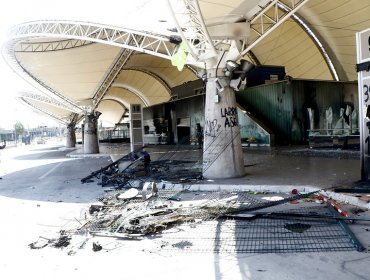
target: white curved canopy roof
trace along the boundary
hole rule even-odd
[[[187,68],[179,72],[168,59],[176,46],[168,42],[170,34],[180,35],[167,30],[175,28],[166,1],[139,1],[139,8],[123,5],[121,1],[108,1],[102,9],[109,6],[109,16],[101,11],[87,10],[83,14],[77,9],[64,14],[63,20],[74,20],[69,24],[76,24],[75,20],[111,28],[95,29],[91,32],[85,31],[84,36],[67,36],[57,32],[32,33],[32,30],[23,29],[22,34],[13,35],[7,49],[15,52],[11,55],[22,68],[23,73],[29,74],[51,92],[52,97],[73,107],[96,97],[95,106],[103,113],[101,117],[115,122],[120,121],[130,103],[140,103],[147,106],[167,101],[171,98],[171,88],[197,78],[193,72]],[[293,15],[254,46],[244,57],[262,65],[285,65],[286,73],[294,78],[351,81],[357,79],[356,69],[355,33],[370,27],[370,2],[366,0],[310,0]],[[222,23],[242,22],[249,23],[262,7],[272,1],[262,0],[237,0],[227,1],[215,0],[205,1],[199,0],[199,6],[206,25],[211,28]],[[147,35],[154,31],[158,36],[147,41],[138,35],[127,35],[113,30],[121,30],[125,28],[131,28],[142,31]],[[137,42],[146,54],[142,53],[139,48],[132,48],[123,52],[122,42]],[[45,18],[42,9],[37,13],[32,15],[26,20],[39,20]],[[57,9],[47,10],[48,18],[58,21]],[[55,115],[65,118],[66,111],[54,110],[48,106],[44,111],[53,111]],[[285,3],[292,2],[283,0],[278,12],[283,13]],[[78,113],[78,109],[71,109],[71,119]],[[99,39],[92,43],[86,35]],[[43,105],[38,103],[35,107],[43,109]],[[246,41],[252,41],[252,32]],[[175,7],[177,1],[171,1]]]

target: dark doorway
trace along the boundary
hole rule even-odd
[[[178,144],[190,144],[190,127],[186,127],[178,126],[177,128],[178,140]]]
[[[178,118],[177,121],[177,130],[178,144],[190,144],[190,126],[191,122],[190,117],[186,117],[184,118]]]

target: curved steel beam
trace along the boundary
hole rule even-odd
[[[129,107],[125,107],[127,106],[120,100],[113,98],[109,97],[111,98],[105,98],[101,100],[100,104],[105,101],[111,101],[116,103],[122,107],[123,108],[123,112],[119,119],[120,120],[116,123],[118,123],[123,119],[125,115],[128,110]],[[102,111],[103,116],[104,115],[104,111]]]
[[[247,39],[244,50],[240,54],[238,58],[242,57],[263,39],[272,32],[279,26],[283,23],[300,8],[310,0],[295,0],[285,1],[285,3],[280,0],[273,0],[263,7],[260,12],[253,17],[250,21],[250,27],[253,32],[254,36],[250,35]],[[287,10],[283,10],[279,9],[279,5],[284,4]]]
[[[25,98],[21,97],[18,97],[19,100],[24,103],[28,106],[32,108],[39,113],[43,114],[44,115],[52,118],[60,123],[67,125],[69,124],[69,121],[61,118],[58,116],[46,110],[41,108],[30,102]]]
[[[199,70],[200,69],[196,69],[196,67],[188,64],[184,66],[187,67],[196,77],[198,72]]]
[[[126,67],[128,68],[123,68],[122,71],[124,71],[128,70],[142,72],[152,77],[158,81],[169,93],[171,93],[171,89],[167,82],[163,79],[153,72],[139,67]]]
[[[146,107],[150,106],[151,104],[147,99],[143,93],[128,85],[123,83],[114,83],[113,82],[112,87],[122,88],[127,90],[133,94],[141,100]]]
[[[66,110],[71,111],[69,107],[55,99],[51,97],[38,94],[31,92],[20,92],[17,97],[30,99],[42,102],[47,104],[52,105],[56,107],[62,108]]]
[[[102,102],[107,101],[112,101],[118,103],[122,108],[123,106],[124,110],[128,110],[130,104],[121,100],[118,98],[110,96],[111,97],[104,98],[100,101]]]
[[[294,21],[300,26],[311,39],[317,47],[324,59],[329,69],[334,80],[339,81],[339,77],[336,69],[327,51],[318,37],[312,30],[300,17],[295,14],[290,15]],[[288,12],[289,8],[285,5],[281,3],[277,6],[281,9]]]
[[[121,96],[118,95],[120,94],[115,94],[109,93],[109,94],[105,96],[102,100],[103,101],[107,99],[117,100],[119,102],[123,104],[123,106],[125,106],[127,110],[130,108],[130,103],[126,101],[126,99],[121,97]],[[127,89],[124,89],[130,92],[128,93],[135,95],[136,97],[136,95]]]
[[[59,40],[47,42],[23,42],[19,43],[16,47],[15,52],[47,52],[63,50],[76,48],[92,44],[95,43],[90,41],[77,39],[69,39],[65,40]]]
[[[22,66],[21,62],[16,59],[15,54],[15,45],[21,40],[12,40],[3,45],[2,52],[2,56],[9,66],[11,68],[21,76],[24,80],[43,93],[51,98],[56,99],[71,111],[77,113],[81,113],[82,109],[73,101],[69,99],[60,93],[54,90],[42,81],[30,73],[27,69]]]

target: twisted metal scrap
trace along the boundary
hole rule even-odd
[[[225,215],[245,211],[249,211],[268,207],[307,197],[315,193],[300,194],[288,197],[278,201],[264,201],[256,198],[243,192],[210,192],[201,197],[194,195],[191,199],[182,201],[176,201],[170,200],[174,197],[185,196],[192,192],[170,190],[170,191],[159,190],[157,195],[147,200],[143,201],[140,194],[137,198],[124,201],[117,199],[119,192],[113,193],[106,197],[100,199],[103,203],[95,209],[97,211],[92,211],[87,223],[78,230],[86,230],[92,234],[109,236],[133,238],[157,233],[174,226],[185,223],[194,223],[209,220],[217,219]]]

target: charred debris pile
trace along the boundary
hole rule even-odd
[[[187,244],[180,250],[189,251],[223,252],[232,253],[239,252],[250,253],[322,251],[349,250],[356,249],[361,252],[365,249],[347,226],[347,222],[362,221],[370,221],[368,218],[345,217],[330,211],[333,207],[328,203],[316,203],[319,197],[316,192],[289,194],[282,194],[278,199],[270,194],[240,191],[191,191],[184,188],[180,189],[175,187],[164,189],[158,189],[156,182],[145,182],[142,189],[132,188],[107,192],[90,205],[84,216],[80,217],[74,227],[60,231],[59,237],[50,239],[40,237],[37,241],[29,245],[31,249],[40,249],[45,247],[66,248],[72,249],[85,247],[87,241],[94,242],[92,248],[95,252],[101,250],[102,246],[96,242],[101,237],[109,237],[118,240],[157,240],[159,250],[175,250],[179,244]],[[81,244],[76,245],[75,239],[85,239]],[[219,228],[223,234],[214,231]]]
[[[152,161],[148,152],[142,150],[138,150],[130,153],[102,168],[93,172],[89,175],[81,180],[82,183],[88,183],[95,179],[100,180],[99,183],[108,190],[116,189],[115,190],[133,187],[141,189],[143,186],[144,182],[154,182],[158,183],[162,182],[173,183],[184,183],[195,182],[203,179],[202,174],[202,167],[200,161],[193,161],[177,160],[172,158],[171,154],[163,156],[154,161]]]
[[[212,191],[192,190],[193,183],[202,179],[199,164],[194,162],[165,159],[151,161],[148,153],[140,150],[129,154],[82,179],[82,183],[86,183],[95,178],[99,179],[102,186],[106,188],[106,193],[90,205],[84,216],[78,220],[79,225],[67,230],[63,228],[57,238],[40,238],[29,245],[31,249],[39,249],[49,246],[58,248],[69,247],[75,235],[85,236],[85,240],[78,248],[83,248],[90,237],[112,237],[118,239],[138,240],[151,237],[170,236],[172,228],[182,236],[172,236],[166,243],[184,244],[193,250],[199,250],[212,239],[213,245],[206,249],[215,252],[238,252],[253,253],[334,250],[349,250],[354,248],[362,252],[364,248],[345,223],[357,220],[369,222],[369,218],[344,217],[342,212],[338,214],[329,199],[321,198],[321,204],[316,203],[319,199],[318,191],[302,193],[295,190],[288,194],[280,194],[275,200],[273,194],[242,191]],[[215,222],[228,228],[222,235],[215,234],[213,239],[211,226]],[[190,231],[176,230],[184,226],[201,229],[205,228],[202,234]],[[296,208],[297,201],[308,203],[308,207]],[[93,243],[93,251],[102,250],[101,244]],[[314,211],[313,205],[321,205],[319,211]],[[230,240],[235,240],[234,245],[230,247]],[[338,232],[343,235],[339,243]],[[274,207],[282,207],[283,211],[274,209]],[[226,234],[231,228],[230,237]],[[162,244],[160,248],[168,246]]]
[[[92,204],[89,209],[89,218],[86,222],[78,231],[87,231],[91,234],[101,236],[109,236],[129,238],[135,238],[147,235],[159,233],[174,226],[186,223],[200,223],[204,221],[214,220],[234,217],[235,214],[246,211],[250,211],[273,206],[309,196],[314,193],[300,194],[289,196],[278,201],[267,201],[245,192],[198,191],[189,191],[185,189],[179,190],[174,189],[170,190],[158,190],[155,182],[146,182],[142,190],[140,191],[134,188],[129,189],[123,192],[111,192],[99,198],[97,203]]]
[[[186,189],[158,189],[156,182],[146,182],[141,190],[134,188],[107,192],[91,204],[85,215],[78,221],[80,226],[66,230],[61,230],[59,238],[41,238],[29,245],[31,249],[39,249],[49,246],[59,248],[69,246],[71,240],[74,235],[112,237],[121,239],[141,239],[147,236],[159,235],[165,230],[185,224],[200,224],[206,221],[212,221],[220,219],[233,219],[238,218],[238,213],[255,210],[282,204],[290,201],[304,198],[313,194],[313,193],[291,195],[278,201],[264,201],[254,194],[249,194],[245,192],[199,191],[190,191]]]

